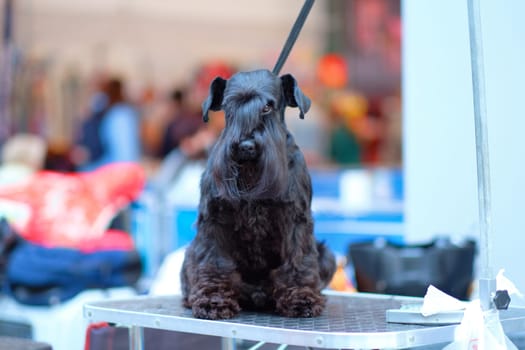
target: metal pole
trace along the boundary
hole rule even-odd
[[[493,269],[492,252],[493,246],[491,224],[491,205],[490,172],[487,126],[483,50],[479,0],[468,0],[468,16],[471,62],[475,131],[477,167],[479,219],[480,238],[479,243],[480,264],[479,279],[479,296],[483,310],[487,310],[493,307],[492,298],[496,288],[495,277]]]
[[[236,345],[236,341],[234,338],[230,338],[224,337],[221,340],[221,350],[235,350],[237,349]]]
[[[143,328],[138,326],[131,326],[129,329],[129,349],[132,350],[144,350],[144,335]]]

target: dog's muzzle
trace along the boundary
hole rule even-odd
[[[237,146],[237,148],[236,152],[238,161],[253,161],[257,159],[259,155],[258,148],[254,140],[252,139],[245,139],[240,142]]]

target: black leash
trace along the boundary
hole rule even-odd
[[[296,41],[299,34],[313,5],[314,0],[306,0],[294,24],[288,37],[272,72],[276,75],[278,75]]]

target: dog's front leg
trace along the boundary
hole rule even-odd
[[[276,303],[276,312],[281,315],[288,317],[312,317],[319,316],[322,312],[326,302],[319,289],[319,277],[317,263],[311,256],[302,257],[301,261],[297,261],[297,256],[284,263],[281,267],[274,271],[274,291],[273,295]]]
[[[191,307],[194,317],[206,319],[226,319],[234,317],[240,311],[240,307],[238,302],[240,277],[233,267],[222,258],[218,258],[221,260],[214,263],[199,263],[192,272],[188,271],[192,279],[190,291],[185,303],[187,307]]]

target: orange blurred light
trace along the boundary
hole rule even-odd
[[[323,56],[319,61],[317,67],[317,76],[320,82],[327,87],[332,88],[341,88],[346,86],[348,79],[348,70],[345,58],[338,54],[331,53]]]

